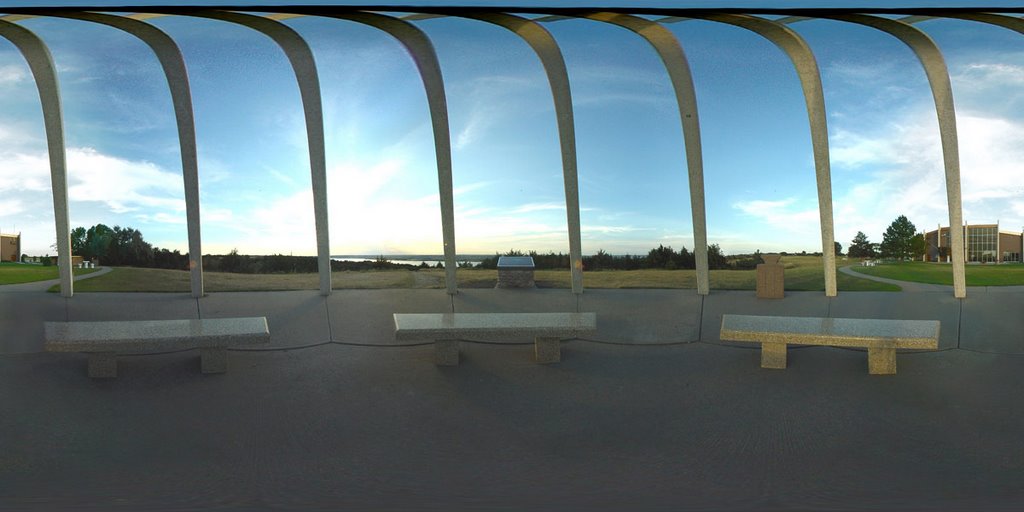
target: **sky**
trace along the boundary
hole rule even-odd
[[[284,54],[265,36],[240,26],[198,18],[166,17],[148,21],[177,40],[188,67],[196,120],[204,253],[316,254],[306,132],[297,85]],[[332,254],[439,254],[443,252],[433,137],[423,88],[411,59],[391,36],[356,23],[308,17],[284,21],[308,40],[317,62],[324,105]],[[568,252],[562,168],[551,94],[540,62],[520,38],[500,27],[455,17],[415,21],[434,43],[444,75],[452,139],[457,251],[464,255],[511,250]],[[665,25],[677,36],[689,60],[695,83],[701,128],[709,241],[728,253],[821,251],[815,178],[806,109],[795,71],[783,52],[754,33],[720,23],[693,20]],[[677,105],[664,67],[645,41],[621,28],[582,19],[543,23],[561,46],[570,78],[575,118],[584,253],[639,254],[657,245],[694,248],[684,147]],[[45,40],[56,62],[64,110],[72,226],[117,225],[138,228],[152,245],[187,252],[187,236],[177,131],[166,81],[154,56],[142,42],[114,29],[79,21],[37,18],[17,22]],[[836,240],[846,247],[860,230],[876,243],[897,215],[906,215],[921,231],[948,224],[945,182],[934,105],[925,75],[910,49],[886,34],[842,22],[810,19],[790,26],[808,42],[821,68],[829,131]],[[1009,30],[968,21],[930,20],[917,24],[937,42],[949,66],[957,112],[965,222],[998,223],[1005,230],[1021,231],[1024,220],[1024,37]],[[38,96],[29,69],[12,44],[0,39],[0,232],[22,232],[25,254],[52,254],[55,237],[48,163]],[[804,7],[850,5],[845,2],[791,1],[770,6]],[[768,5],[763,2],[683,2],[693,7]],[[103,5],[96,2],[12,2],[16,5]],[[905,2],[901,6],[963,5],[963,2]],[[863,2],[863,6],[889,6],[891,2]]]

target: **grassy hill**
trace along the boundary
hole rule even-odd
[[[189,273],[184,271],[124,267],[115,269],[109,274],[76,283],[76,291],[110,291],[189,292]],[[444,288],[444,269],[423,269],[419,270],[344,271],[331,274],[334,289],[361,289]],[[584,286],[590,288],[659,288],[692,289],[696,287],[696,273],[692,270],[623,270],[584,272]],[[318,274],[242,274],[208,272],[203,275],[207,292],[318,289]],[[824,281],[821,257],[812,256],[785,256],[782,261],[786,267],[786,290],[824,291]],[[756,271],[715,270],[711,272],[711,288],[723,290],[755,290]],[[457,273],[459,286],[465,288],[493,288],[497,280],[497,270],[459,269]],[[837,282],[841,291],[899,291],[898,287],[840,274]],[[569,270],[539,270],[534,274],[537,285],[542,288],[570,288],[570,274]]]

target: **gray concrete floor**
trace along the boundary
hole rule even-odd
[[[0,510],[982,510],[1017,510],[1024,499],[1024,406],[1024,356],[1018,311],[1023,295],[977,293],[960,302],[944,294],[848,293],[831,300],[816,294],[789,294],[782,301],[757,301],[751,292],[718,292],[695,302],[690,292],[631,290],[588,291],[578,302],[582,310],[599,310],[599,334],[592,340],[563,341],[563,361],[556,365],[534,365],[531,345],[462,343],[462,365],[443,369],[432,364],[432,346],[395,346],[391,329],[380,321],[392,312],[459,308],[514,310],[537,302],[572,308],[574,302],[549,290],[501,301],[500,291],[475,290],[453,301],[441,291],[340,292],[320,301],[307,293],[225,294],[196,301],[175,295],[79,294],[68,302],[48,294],[0,294],[0,311],[20,308],[0,319]],[[139,317],[148,311],[158,316],[268,313],[275,350],[230,352],[228,374],[202,375],[196,351],[121,357],[117,380],[87,379],[84,354],[43,354],[34,324],[44,317]],[[791,348],[788,370],[761,370],[758,350],[717,343],[716,317],[759,309],[768,314],[849,311],[925,316],[931,311],[957,334],[937,352],[899,354],[896,376],[868,376],[865,352],[823,347]],[[641,318],[657,325],[628,334]]]

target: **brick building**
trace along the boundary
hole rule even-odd
[[[973,225],[964,225],[965,257],[966,262],[987,263],[1021,262],[1024,251],[1024,233],[1017,231],[1005,231],[1000,229],[998,224],[977,224]],[[950,231],[949,227],[940,227],[924,234],[928,247],[924,259],[928,261],[950,262]]]
[[[15,262],[20,260],[21,252],[21,235],[20,234],[0,234],[0,261],[9,262]]]

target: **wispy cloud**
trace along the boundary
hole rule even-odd
[[[26,81],[28,77],[28,71],[25,66],[11,65],[2,65],[0,68],[0,86],[12,84],[17,84]]]
[[[467,83],[460,94],[467,98],[469,107],[454,138],[454,149],[459,150],[464,149],[489,134],[492,129],[514,113],[520,111],[525,107],[515,99],[525,93],[538,90],[542,86],[530,77],[517,75],[491,75],[475,79]],[[537,106],[531,102],[526,108],[533,109]]]
[[[542,211],[565,211],[566,209],[565,205],[561,203],[528,203],[512,209],[510,213],[518,214]]]
[[[968,91],[974,91],[988,89],[995,87],[1024,85],[1024,67],[1002,62],[975,62],[967,65],[959,69],[957,73],[951,75],[951,80],[957,89]]]
[[[651,228],[628,226],[600,225],[581,225],[581,231],[586,234],[605,234],[603,235],[614,234],[645,232],[656,231],[656,228]]]
[[[773,228],[800,235],[812,235],[820,229],[819,214],[817,208],[809,209],[795,198],[787,198],[779,200],[750,200],[733,203],[733,208],[739,210],[751,218],[751,222],[765,224]]]
[[[630,66],[607,64],[597,64],[574,67],[570,71],[573,84],[573,102],[575,106],[622,104],[645,105],[668,107],[674,107],[676,102],[669,78],[664,68],[649,69]]]

